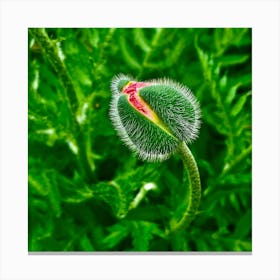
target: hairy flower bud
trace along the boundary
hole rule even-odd
[[[168,79],[158,79],[142,82],[135,81],[130,77],[122,74],[117,76],[112,80],[111,89],[113,93],[110,110],[110,116],[116,130],[123,141],[142,159],[151,161],[167,159],[170,155],[176,151],[180,142],[184,141],[189,144],[197,137],[200,126],[200,111],[199,104],[189,89],[179,84]]]

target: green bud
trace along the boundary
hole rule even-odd
[[[152,161],[160,161],[166,159],[176,151],[180,142],[184,141],[190,143],[197,138],[200,126],[200,110],[199,105],[194,96],[188,88],[181,85],[168,79],[160,79],[142,82],[136,82],[130,77],[123,75],[118,75],[112,80],[111,89],[113,93],[110,110],[110,117],[117,132],[126,145],[142,159]]]

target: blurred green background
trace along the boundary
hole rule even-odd
[[[29,29],[28,46],[28,243],[29,251],[235,251],[252,251],[252,213],[251,209],[252,177],[252,123],[251,64],[252,40],[251,29],[241,28],[163,28],[86,28],[82,29],[65,28]],[[187,195],[188,183],[180,158],[176,155],[161,163],[148,163],[137,159],[123,144],[117,136],[109,119],[110,81],[118,73],[130,74],[138,80],[167,77],[188,86],[200,102],[202,111],[202,125],[199,138],[190,147],[197,161],[202,183],[202,197],[198,216],[184,232],[171,236],[166,233],[172,217],[181,215],[185,206],[182,202]],[[148,183],[152,183],[152,189],[145,190]]]

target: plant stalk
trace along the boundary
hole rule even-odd
[[[63,61],[59,55],[59,51],[56,41],[51,40],[46,32],[44,28],[30,28],[29,31],[43,50],[44,54],[52,66],[52,67],[58,76],[65,87],[67,96],[73,116],[75,116],[78,106],[78,102],[76,92],[67,70]]]
[[[29,31],[36,41],[40,46],[42,50],[44,55],[50,64],[57,75],[60,81],[63,85],[66,93],[65,98],[72,117],[70,120],[72,127],[72,132],[75,136],[76,140],[76,143],[78,143],[78,165],[81,173],[83,177],[87,180],[95,180],[94,165],[91,159],[91,153],[89,145],[90,140],[88,139],[83,130],[82,126],[77,123],[76,115],[79,104],[76,90],[75,89],[70,76],[64,63],[63,59],[59,53],[59,48],[57,45],[57,41],[50,39],[45,29],[43,28],[30,28]]]
[[[201,193],[201,186],[200,177],[197,165],[195,160],[191,152],[185,142],[181,142],[178,149],[178,152],[183,162],[185,169],[187,170],[189,181],[190,192],[188,206],[185,211],[182,217],[179,221],[171,221],[170,228],[172,233],[180,231],[184,229],[189,226],[189,225],[195,217],[200,203]]]

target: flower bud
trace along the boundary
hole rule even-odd
[[[142,159],[151,161],[167,159],[171,154],[175,152],[180,142],[184,141],[189,144],[197,137],[200,126],[200,111],[199,104],[189,89],[179,84],[168,79],[158,79],[149,81],[141,82],[134,81],[131,77],[121,74],[112,79],[111,88],[113,94],[110,109],[110,117],[117,132],[126,145]]]

